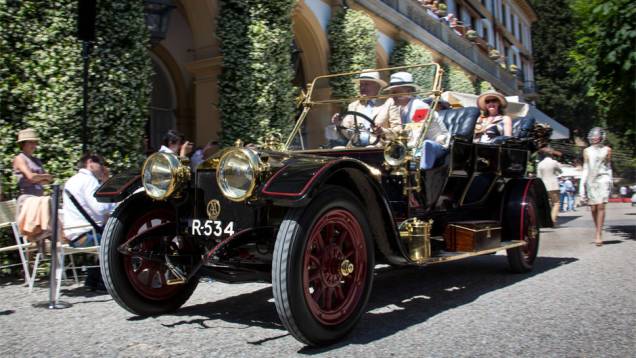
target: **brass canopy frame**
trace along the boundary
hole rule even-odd
[[[235,147],[228,150],[221,156],[219,160],[216,174],[217,184],[224,196],[228,199],[235,202],[240,202],[244,201],[252,196],[258,180],[263,172],[267,170],[267,165],[261,161],[259,155],[249,148],[237,148]],[[229,156],[234,155],[239,152],[242,153],[248,160],[247,164],[249,165],[253,173],[249,187],[244,194],[238,197],[233,197],[227,194],[224,188],[222,175],[224,162]]]
[[[156,200],[166,200],[172,196],[186,183],[191,179],[191,171],[189,166],[183,164],[176,155],[169,153],[159,152],[151,155],[145,162],[142,169],[142,183],[147,195]],[[166,192],[161,197],[156,197],[149,194],[150,192],[147,188],[145,180],[147,171],[150,170],[150,164],[154,162],[159,157],[164,157],[168,162],[168,169],[170,170],[171,178]]]
[[[317,81],[338,77],[358,75],[365,73],[388,71],[393,71],[393,72],[431,66],[435,66],[435,75],[433,83],[433,87],[431,90],[406,93],[404,95],[422,94],[428,96],[433,96],[433,100],[431,108],[425,120],[426,128],[422,130],[417,142],[417,147],[421,146],[433,116],[434,110],[439,102],[439,98],[442,92],[441,84],[443,71],[440,65],[436,63],[427,63],[418,65],[391,67],[335,74],[318,76],[309,84],[307,93],[304,97],[303,104],[303,110],[296,122],[294,127],[282,148],[283,151],[287,151],[302,127],[312,106],[319,104],[338,104],[349,103],[359,99],[361,97],[344,98],[321,100],[314,99],[316,85]],[[391,94],[386,93],[375,96],[366,96],[365,99],[385,99],[401,94]]]

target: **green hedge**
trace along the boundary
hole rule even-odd
[[[390,66],[407,66],[412,65],[425,64],[433,62],[433,56],[431,52],[422,46],[411,43],[404,40],[400,40],[393,51],[390,60]],[[424,89],[432,89],[435,77],[435,67],[429,67],[425,67],[409,70],[412,74],[416,83]]]
[[[261,143],[269,134],[287,134],[294,121],[294,96],[297,90],[291,85],[294,76],[291,60],[291,55],[293,35],[292,30],[291,14],[297,0],[222,0],[218,23],[217,34],[220,38],[223,57],[223,69],[219,79],[219,88],[220,94],[219,105],[222,121],[221,141],[224,146],[231,145],[238,137],[247,143]]]
[[[444,76],[442,82],[442,86],[444,91],[451,91],[472,94],[477,94],[477,91],[475,87],[475,83],[473,82],[465,71],[456,65],[452,65],[444,64],[442,66],[444,70]]]
[[[375,26],[371,18],[363,12],[349,9],[343,9],[332,16],[331,22],[328,27],[328,38],[330,46],[330,52],[329,69],[330,73],[338,73],[371,69],[376,67],[376,39]],[[347,97],[356,96],[357,90],[352,81],[348,78],[336,78],[330,82],[334,97]]]
[[[489,91],[493,91],[495,89],[494,88],[490,82],[483,80],[478,80],[475,87],[477,91],[476,95],[477,94],[481,94]]]
[[[19,1],[0,0],[0,119],[0,159],[2,170],[2,186],[5,193],[16,188],[11,172],[11,160],[19,152],[15,142],[17,131],[27,127],[36,128],[41,139],[37,155],[44,161],[46,169],[61,183],[76,171],[76,163],[81,151],[82,69],[81,44],[76,38],[76,26],[77,0],[60,0],[53,2],[30,0]],[[89,113],[89,149],[102,154],[110,164],[112,173],[138,165],[143,158],[142,143],[144,124],[147,119],[151,88],[152,69],[149,54],[149,38],[143,17],[143,3],[135,0],[120,0],[116,2],[97,0],[96,41],[90,64]]]

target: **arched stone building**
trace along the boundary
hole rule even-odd
[[[373,19],[377,34],[376,61],[377,67],[386,67],[396,42],[401,39],[416,43],[429,49],[438,61],[453,63],[465,70],[472,78],[487,80],[506,95],[533,94],[532,63],[529,26],[536,19],[536,15],[526,1],[496,0],[448,0],[447,5],[475,24],[486,46],[501,50],[508,65],[514,64],[519,67],[522,75],[515,76],[490,59],[477,45],[457,35],[438,19],[431,18],[417,0],[360,0],[347,2],[354,9],[364,11]],[[203,146],[207,141],[217,139],[221,128],[218,106],[217,76],[221,73],[222,62],[220,45],[216,35],[216,23],[220,5],[217,0],[173,0],[175,8],[171,13],[167,37],[152,48],[152,58],[156,73],[148,131],[154,147],[158,144],[163,133],[170,128],[176,128],[184,133],[198,145]],[[294,40],[298,59],[296,81],[307,82],[319,75],[328,73],[329,45],[327,37],[327,27],[332,15],[343,3],[338,0],[300,0],[292,13]]]

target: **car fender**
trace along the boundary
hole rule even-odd
[[[356,159],[348,158],[340,158],[323,161],[291,161],[274,173],[261,188],[259,195],[261,199],[270,200],[277,206],[295,207],[307,205],[324,185],[335,185],[342,186],[353,192],[360,200],[368,215],[377,248],[389,263],[400,264],[408,263],[406,251],[399,243],[399,236],[395,222],[384,192],[380,184],[381,172]]]
[[[94,195],[98,202],[106,203],[110,203],[122,201],[125,198],[133,193],[142,186],[140,170],[136,170],[132,171],[129,171],[117,174],[110,178],[99,187]]]
[[[540,179],[532,178],[521,178],[517,179],[512,179],[507,182],[502,200],[500,216],[502,222],[520,223],[521,207],[525,204],[527,199],[530,195],[534,197],[536,204],[538,213],[538,217],[541,227],[554,227],[550,214],[550,207],[547,192],[543,183]],[[515,224],[512,229],[513,233],[502,233],[504,237],[510,237],[515,240]]]

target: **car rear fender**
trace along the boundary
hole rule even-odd
[[[502,199],[500,216],[502,221],[518,222],[521,214],[520,208],[525,204],[528,197],[531,196],[534,198],[537,207],[539,224],[543,227],[554,227],[550,214],[550,207],[547,192],[543,183],[540,179],[530,178],[520,178],[518,179],[512,179],[507,182]]]

